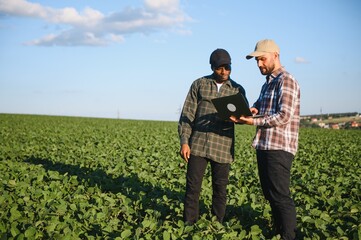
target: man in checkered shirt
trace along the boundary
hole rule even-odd
[[[255,51],[246,56],[247,59],[255,58],[261,74],[266,76],[266,81],[262,87],[261,92],[258,99],[250,109],[253,114],[257,114],[263,116],[259,118],[241,117],[239,119],[231,118],[235,122],[257,126],[256,135],[252,145],[256,150],[259,176],[264,196],[270,202],[274,223],[275,234],[280,234],[282,239],[296,239],[296,214],[295,205],[290,195],[290,171],[293,160],[297,150],[298,144],[300,113],[300,88],[298,83],[294,77],[281,65],[279,55],[280,49],[273,40],[266,39],[260,41],[256,44]]]
[[[235,82],[230,78],[231,68],[231,59],[229,53],[223,49],[217,49],[210,55],[210,62],[213,72],[211,75],[202,77],[194,81],[190,88],[183,107],[178,126],[181,148],[180,153],[183,158],[187,162],[186,189],[184,204],[184,221],[188,224],[193,224],[199,219],[199,199],[203,176],[209,162],[211,166],[212,182],[212,214],[216,216],[218,221],[222,222],[225,214],[226,202],[226,188],[228,180],[230,164],[234,158],[234,123],[231,121],[226,121],[219,118],[215,108],[211,101],[212,99],[236,94],[240,92],[245,96],[245,91],[243,87]]]

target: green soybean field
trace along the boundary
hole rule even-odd
[[[193,226],[185,225],[182,220],[185,185],[186,163],[179,157],[179,142],[176,122],[49,116],[5,114],[0,114],[0,239],[186,239],[280,239],[272,234],[271,209],[262,194],[258,177],[255,150],[250,146],[256,129],[250,126],[236,125],[235,160],[231,167],[226,214],[223,224],[217,223],[210,213],[212,195],[211,180],[208,167],[203,182],[200,200],[200,220]],[[297,239],[361,239],[361,131],[301,128],[299,148],[292,166],[291,191],[297,209]]]

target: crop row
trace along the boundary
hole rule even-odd
[[[182,220],[186,165],[178,155],[179,145],[176,122],[146,121],[0,114],[0,211],[0,239],[207,239],[272,239],[270,207],[263,197],[259,184],[254,150],[250,146],[254,131],[252,126],[236,126],[236,158],[231,170],[225,221],[223,225],[212,219],[210,212],[211,196],[211,179],[207,170],[202,186],[201,203],[201,219],[193,226],[186,226]],[[361,239],[361,131],[344,130],[308,129],[302,128],[300,132],[300,147],[293,164],[291,190],[297,209],[297,233],[300,239]]]

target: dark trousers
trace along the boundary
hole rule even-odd
[[[296,214],[295,205],[291,197],[289,188],[290,184],[290,172],[294,156],[290,153],[282,151],[257,150],[257,157],[258,169],[261,185],[265,198],[270,202],[274,223],[274,227],[276,231],[276,234],[281,234],[282,239],[295,239],[296,225]]]
[[[186,184],[186,190],[184,204],[184,221],[188,223],[194,223],[198,220],[199,216],[199,198],[201,190],[202,183],[203,177],[208,163],[209,161],[211,165],[212,183],[212,188],[213,192],[212,197],[212,214],[216,216],[218,221],[222,222],[225,214],[226,204],[226,189],[228,182],[230,164],[220,163],[215,162],[205,158],[191,155],[189,159],[187,167]]]

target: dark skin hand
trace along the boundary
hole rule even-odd
[[[181,157],[188,163],[188,160],[190,156],[191,151],[189,145],[187,144],[182,144],[180,152]]]

